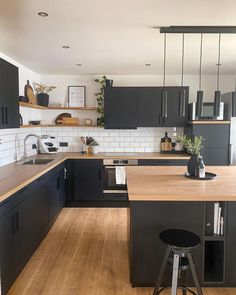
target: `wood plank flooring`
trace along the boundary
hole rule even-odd
[[[121,208],[64,208],[53,227],[27,265],[11,289],[8,294],[15,295],[126,295],[152,295],[152,288],[132,288],[129,282],[128,251],[127,242],[127,209]],[[236,295],[236,289],[208,288],[204,290],[204,295]],[[168,291],[162,294],[171,294]]]

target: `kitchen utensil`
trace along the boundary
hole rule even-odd
[[[30,86],[29,81],[30,80],[27,80],[27,84],[25,85],[24,92],[25,97],[27,98],[29,103],[31,104],[35,104],[35,105],[37,104],[37,100],[34,94],[33,88]]]
[[[30,123],[28,124],[33,125],[39,125],[40,124],[40,120],[33,120],[28,122]]]
[[[59,114],[55,120],[55,123],[58,125],[63,123],[62,119],[64,118],[68,118],[72,117],[70,113],[61,113],[60,116]]]

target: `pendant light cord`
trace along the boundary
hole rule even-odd
[[[164,63],[163,66],[164,66],[163,81],[163,89],[165,88],[166,78],[166,32],[164,35],[164,60],[163,58]]]
[[[199,71],[199,89],[201,92],[202,84],[202,61],[203,45],[203,34],[201,34],[200,49],[200,56]]]
[[[183,86],[184,82],[184,61],[185,47],[185,36],[183,32],[182,39],[182,71],[181,82],[181,86]]]
[[[217,72],[217,91],[219,91],[219,84],[220,80],[219,82],[220,76],[220,67],[221,63],[220,65],[221,59],[221,34],[219,34],[219,48],[218,57]]]

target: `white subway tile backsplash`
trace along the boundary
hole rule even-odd
[[[23,142],[26,135],[32,133],[39,135],[47,134],[48,135],[55,136],[58,143],[61,142],[68,142],[68,147],[60,147],[59,152],[80,152],[82,145],[80,137],[83,136],[91,136],[100,144],[99,151],[102,152],[116,152],[120,153],[129,152],[156,152],[160,151],[160,141],[166,132],[174,139],[183,134],[183,128],[139,128],[136,130],[105,130],[101,128],[65,127],[49,127],[37,128],[20,129],[10,129],[0,130],[0,139],[2,139],[2,144],[0,144],[0,166],[2,166],[21,159],[23,155]],[[32,144],[37,142],[35,138],[30,138],[27,142],[27,151],[28,155],[34,155],[37,151],[32,148]]]

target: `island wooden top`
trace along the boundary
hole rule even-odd
[[[130,201],[236,201],[236,166],[211,166],[207,167],[206,171],[212,172],[217,174],[217,177],[213,180],[196,180],[187,178],[183,175],[186,171],[186,167],[182,166],[140,166],[136,167],[126,167],[127,174],[128,192]]]
[[[162,154],[157,152],[149,153],[109,153],[87,154],[82,154],[78,152],[70,153],[60,153],[48,155],[43,154],[32,157],[33,158],[51,158],[55,160],[47,164],[41,165],[23,165],[18,163],[14,163],[1,167],[0,168],[0,202],[4,201],[9,197],[44,174],[57,166],[61,163],[68,159],[122,159],[120,158],[129,159],[160,159],[164,160],[167,159],[178,160],[183,159],[188,160],[189,156],[185,154]]]

